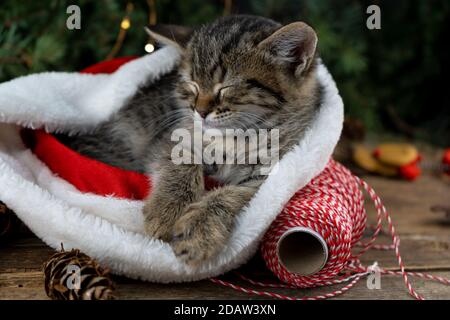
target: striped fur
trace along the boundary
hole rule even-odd
[[[183,57],[177,68],[157,81],[143,86],[123,109],[89,135],[80,136],[73,138],[61,137],[67,144],[81,153],[119,167],[148,173],[158,177],[156,188],[144,208],[147,234],[171,242],[175,253],[180,259],[190,264],[196,264],[217,254],[223,247],[233,226],[234,218],[249,201],[265,178],[260,172],[261,164],[246,165],[220,164],[212,166],[194,165],[174,165],[169,158],[171,146],[170,135],[174,128],[192,128],[193,120],[203,118],[205,128],[232,129],[278,129],[280,133],[280,157],[301,139],[305,131],[313,120],[321,102],[321,89],[315,75],[317,37],[312,29],[304,23],[298,22],[284,26],[265,18],[250,16],[230,16],[201,27],[194,32],[187,45],[178,45]],[[203,186],[204,172],[223,182],[226,186],[206,193]],[[164,43],[164,37],[158,35],[154,37]]]

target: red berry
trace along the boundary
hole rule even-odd
[[[372,157],[379,158],[380,154],[381,154],[381,150],[378,148],[376,148],[373,152],[372,154],[374,156]]]
[[[412,181],[419,177],[421,173],[421,169],[417,166],[417,163],[410,163],[412,164],[405,165],[400,167],[399,170],[400,175],[404,178],[410,181]]]
[[[422,155],[420,154],[418,154],[417,159],[416,158],[415,163],[418,163],[422,161],[423,159]]]
[[[444,153],[444,155],[442,161],[442,162],[444,166],[444,171],[448,174],[450,174],[450,148],[448,148]]]
[[[448,148],[444,153],[444,155],[442,161],[445,164],[449,164],[450,166],[450,148]]]

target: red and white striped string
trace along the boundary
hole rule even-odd
[[[305,187],[296,193],[269,228],[262,241],[261,252],[268,268],[280,279],[282,283],[268,283],[256,281],[239,274],[240,278],[255,286],[274,288],[287,288],[291,289],[308,288],[340,284],[346,284],[341,288],[326,294],[309,297],[291,297],[274,292],[262,291],[244,287],[215,278],[209,279],[215,283],[220,284],[245,293],[287,300],[315,300],[331,298],[344,293],[354,286],[360,279],[376,271],[382,274],[402,276],[406,287],[410,295],[416,299],[423,300],[422,296],[415,291],[410,282],[409,275],[450,285],[450,280],[445,278],[417,272],[406,272],[399,248],[400,240],[396,233],[392,220],[381,200],[375,192],[366,182],[355,176],[341,164],[331,160],[325,170]],[[327,263],[321,270],[314,274],[307,276],[298,275],[290,272],[280,263],[277,253],[277,245],[279,240],[284,233],[293,227],[308,227],[322,236],[328,246],[329,256]],[[370,248],[394,251],[400,271],[395,271],[379,268],[376,263],[371,266],[363,266],[359,258]],[[364,206],[364,199],[361,188],[367,192],[375,205],[377,217],[371,238],[366,242],[360,242],[366,226],[366,212]],[[382,230],[383,219],[387,222],[387,232],[392,238],[392,245],[379,245],[374,243]],[[362,247],[358,253],[353,253],[357,247]]]

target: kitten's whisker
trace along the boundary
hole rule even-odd
[[[168,112],[159,116],[156,118],[152,119],[152,122],[150,122],[144,127],[148,127],[149,125],[159,123],[159,125],[163,124],[168,121],[172,119],[175,119],[181,116],[186,116],[186,111],[184,110],[175,110]]]
[[[274,126],[273,122],[267,119],[265,119],[257,115],[251,113],[243,112],[235,112],[243,118],[243,120],[247,120],[253,125],[259,128],[261,125],[265,125],[268,127],[272,127]]]
[[[152,132],[150,136],[149,135],[149,140],[151,140],[161,133],[162,132],[172,127],[177,123],[180,123],[191,118],[190,116],[182,113],[181,117],[178,113],[179,112],[174,112],[168,116],[158,118],[166,118],[161,122],[156,124],[154,120],[155,126],[153,126],[159,128]],[[148,127],[150,124],[149,122]]]
[[[241,111],[237,111],[236,113],[245,117],[247,117],[259,120],[259,121],[263,122],[272,123],[269,121],[271,120],[265,119],[262,117],[253,113]]]

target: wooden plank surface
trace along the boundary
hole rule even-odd
[[[128,279],[123,277],[113,277],[117,287],[116,293],[119,299],[261,299],[262,297],[248,295],[213,283],[207,280],[192,283],[172,284],[157,284]],[[39,271],[18,272],[0,273],[0,299],[47,299],[43,285],[43,273]],[[336,299],[410,299],[401,277],[381,276],[381,288],[369,290],[365,279],[361,280],[356,286],[343,295],[336,297]],[[439,283],[417,279],[412,279],[415,288],[428,299],[450,299],[450,292],[449,288]],[[276,289],[275,292],[296,297],[303,297],[324,294],[340,287],[338,286],[301,290],[291,289]],[[227,276],[224,278],[236,284],[248,287],[253,287],[233,276]],[[431,274],[450,278],[450,271],[430,271]],[[259,274],[258,279],[266,279]]]
[[[373,176],[364,177],[367,182],[374,188],[383,201],[386,207],[394,219],[394,223],[398,232],[403,235],[424,235],[450,237],[450,221],[445,219],[443,214],[431,211],[432,207],[438,205],[450,207],[450,178],[446,176],[440,176],[424,175],[414,182],[402,181]],[[368,199],[366,200],[369,216],[373,222],[374,213],[373,206]]]
[[[116,295],[121,299],[226,299],[262,299],[257,296],[251,296],[220,286],[208,281],[200,281],[195,283],[166,285],[146,283],[127,279],[115,278],[117,286]],[[25,273],[14,273],[6,277],[4,273],[0,275],[0,299],[32,299],[43,300],[47,298],[43,288],[43,275],[39,272],[29,272]],[[381,288],[369,290],[364,279],[348,292],[334,299],[365,299],[369,300],[390,299],[410,299],[400,277],[382,276],[381,281]],[[428,299],[450,299],[450,295],[443,285],[430,281],[414,280],[414,287]],[[331,291],[332,287],[316,289],[292,290],[277,290],[276,292],[296,297],[303,297],[326,293]],[[432,274],[446,277],[450,277],[450,271],[444,272],[432,272]],[[231,279],[235,283],[246,285],[236,279]]]
[[[422,177],[414,183],[371,176],[364,177],[378,192],[392,216],[401,240],[401,252],[406,265],[411,270],[427,271],[432,274],[450,277],[450,223],[445,220],[443,215],[430,211],[433,205],[450,205],[450,179],[430,174]],[[17,239],[0,247],[0,299],[47,299],[43,285],[42,265],[54,251],[35,238]],[[191,283],[163,285],[143,282],[120,277],[114,277],[117,287],[117,295],[122,299],[255,299],[259,297],[247,295],[215,284],[207,280]],[[381,290],[369,290],[364,279],[348,292],[336,299],[406,299],[410,298],[400,277],[382,276]],[[450,299],[450,287],[429,281],[414,279],[413,283],[416,289],[428,298],[439,299]],[[397,267],[393,252],[371,250],[363,258],[363,263],[370,264],[377,260],[380,266],[393,269]],[[273,277],[260,260],[256,257],[240,271],[250,277],[265,280]],[[316,295],[330,292],[332,287],[303,290],[277,290],[277,292],[294,296]],[[235,283],[244,284],[232,274],[225,277]],[[368,209],[369,220],[373,221],[374,213],[373,209]],[[388,243],[390,238],[382,236],[379,243]]]
[[[50,256],[53,251],[39,240],[34,238],[23,240],[3,248],[0,261],[0,299],[46,299],[43,284],[42,264]],[[178,298],[201,299],[254,299],[259,297],[249,296],[231,289],[219,286],[208,281],[203,281],[192,283],[166,285],[149,283],[133,280],[122,277],[114,277],[117,287],[117,294],[122,299],[174,299]],[[448,248],[449,242],[440,242],[404,237],[402,241],[402,248],[403,256],[409,270],[418,271],[425,271],[450,278],[450,254]],[[382,290],[368,290],[364,280],[339,299],[385,299],[389,298],[402,299],[409,299],[400,277],[382,276]],[[450,288],[440,284],[419,280],[414,280],[415,287],[421,292],[432,299],[450,299]],[[256,258],[240,270],[241,273],[256,279],[266,281],[274,281],[270,274],[260,259]],[[393,253],[389,252],[372,250],[364,257],[363,262],[370,264],[377,260],[381,266],[394,269],[397,267]],[[276,292],[295,296],[323,294],[332,288],[321,288],[308,290],[277,290]],[[234,276],[226,276],[226,280],[247,285]]]

